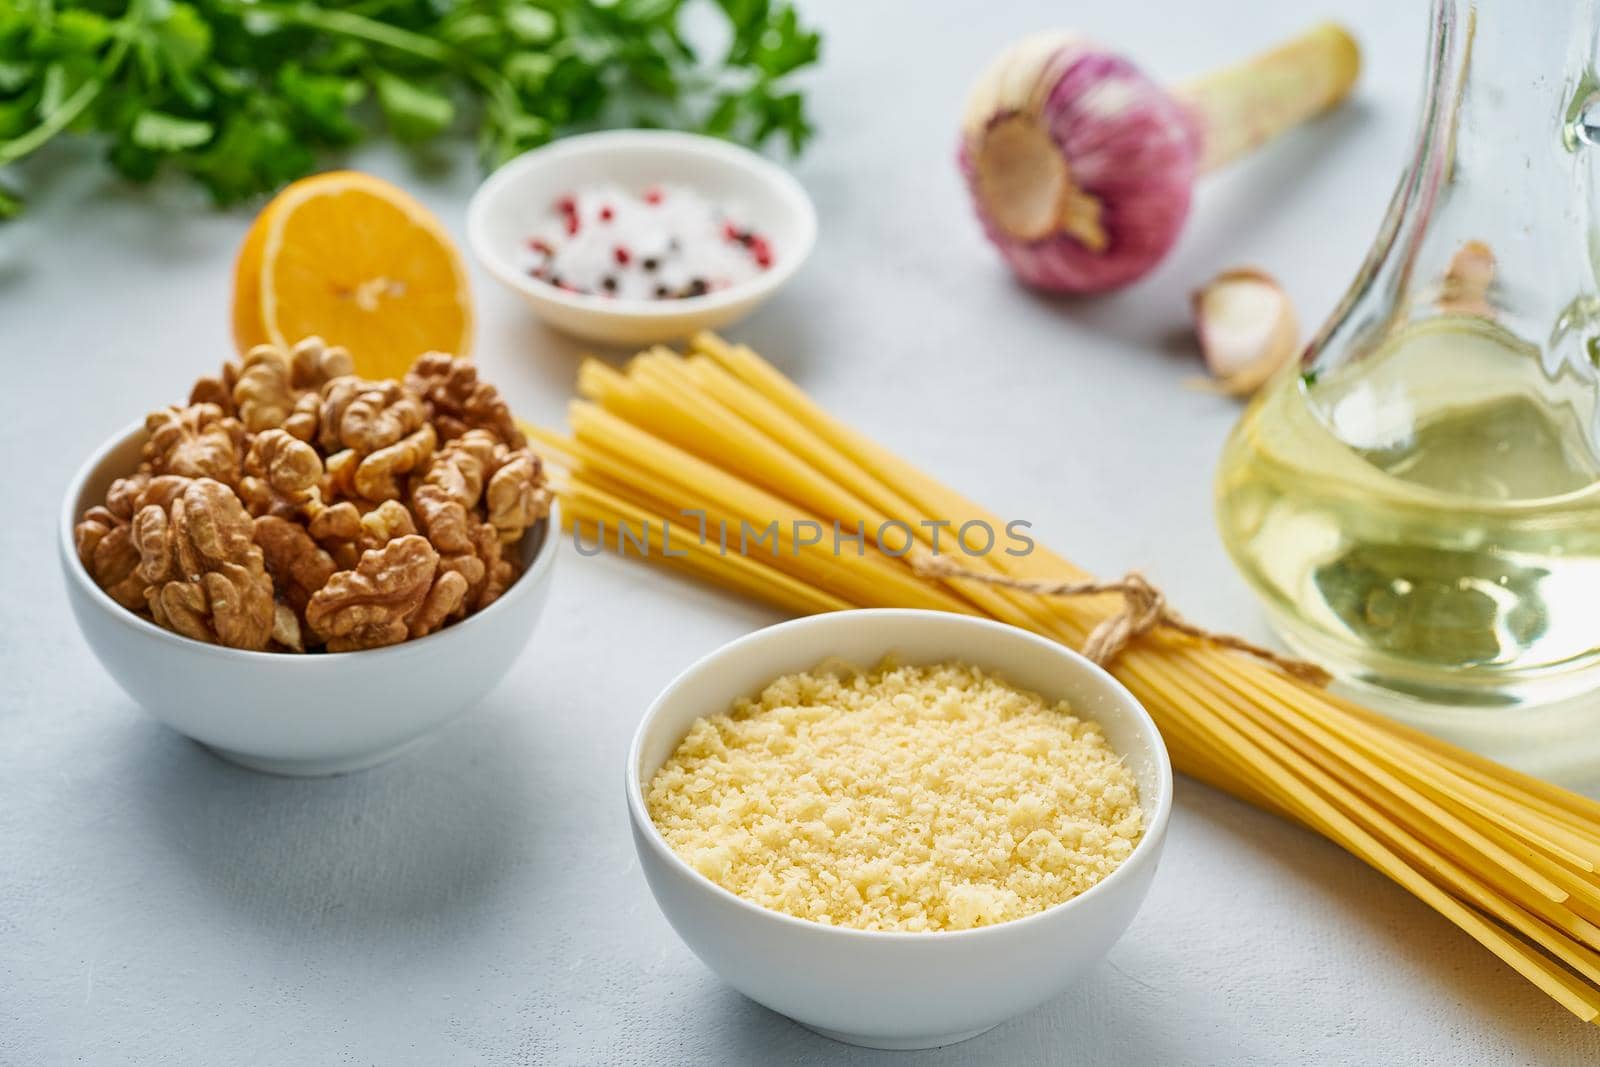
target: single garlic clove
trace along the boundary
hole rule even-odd
[[[1440,313],[1493,319],[1496,314],[1489,299],[1496,272],[1495,258],[1489,246],[1479,240],[1469,240],[1461,245],[1452,258],[1441,284],[1437,307]]]
[[[1191,296],[1195,330],[1211,379],[1210,385],[1220,392],[1235,396],[1248,396],[1295,358],[1300,348],[1298,320],[1289,297],[1273,277],[1255,268],[1236,268],[1221,272]]]

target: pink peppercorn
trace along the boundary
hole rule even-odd
[[[769,243],[762,237],[757,236],[751,238],[748,244],[753,257],[758,265],[764,269],[770,267],[772,262],[772,253]]]
[[[614,258],[618,265],[623,266],[627,266],[631,259],[631,254],[627,248],[619,245],[615,247],[613,254]]]
[[[599,212],[599,217],[601,221],[608,222],[612,221],[614,217],[614,210],[609,206],[602,206]]]
[[[642,198],[645,203],[652,205],[658,205],[663,201],[664,197],[663,191],[658,187],[653,186],[644,190],[642,194]]]
[[[579,229],[579,218],[575,199],[570,196],[564,196],[557,201],[557,208],[564,217],[565,229],[569,236],[575,235]]]

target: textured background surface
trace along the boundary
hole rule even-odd
[[[656,911],[633,861],[620,790],[625,743],[650,696],[689,660],[776,616],[616,560],[562,559],[547,616],[527,653],[482,709],[398,763],[347,779],[282,781],[229,767],[143,716],[93,661],[70,618],[55,567],[54,519],[63,484],[89,449],[144,410],[173,399],[227,354],[228,265],[248,218],[209,213],[182,188],[128,191],[59,153],[29,170],[36,204],[27,222],[0,230],[0,455],[5,456],[0,611],[0,1063],[862,1063],[895,1060],[822,1040],[723,987],[678,941]],[[1047,302],[1014,288],[976,234],[950,162],[955,117],[969,76],[1014,35],[1067,19],[1132,50],[1151,70],[1182,78],[1295,29],[1301,18],[1274,0],[1101,4],[851,4],[813,7],[827,34],[828,62],[814,84],[823,137],[797,169],[822,212],[817,256],[789,291],[733,334],[767,352],[828,406],[1005,515],[1032,519],[1043,539],[1105,573],[1145,566],[1191,616],[1264,637],[1251,599],[1226,562],[1210,525],[1209,467],[1236,409],[1180,384],[1195,370],[1183,331],[1187,289],[1216,267],[1250,261],[1278,271],[1314,324],[1335,301],[1374,232],[1411,133],[1421,50],[1423,4],[1343,3],[1371,58],[1356,105],[1209,183],[1180,250],[1146,285],[1099,303]],[[1106,962],[1072,993],[928,1062],[1574,1064],[1600,1061],[1600,1032],[1578,1024],[1417,902],[1323,841],[1185,780],[1162,869],[1145,909]],[[523,413],[558,421],[577,357],[480,275],[481,363]],[[406,181],[460,234],[474,169],[437,160],[422,168],[381,153],[356,161]]]

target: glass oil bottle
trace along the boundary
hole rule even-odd
[[[1216,482],[1217,515],[1224,543],[1288,643],[1345,678],[1417,701],[1465,709],[1523,707],[1600,689],[1600,296],[1593,141],[1600,140],[1600,83],[1594,75],[1595,27],[1589,2],[1518,3],[1511,0],[1435,0],[1421,130],[1377,243],[1345,299],[1297,366],[1271,383],[1248,409],[1225,446]]]

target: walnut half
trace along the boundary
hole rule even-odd
[[[262,344],[251,349],[244,358],[232,395],[238,417],[248,432],[256,433],[281,426],[295,408],[296,396],[291,381],[290,357],[273,344]]]
[[[289,512],[316,499],[324,472],[322,460],[313,447],[280,428],[272,428],[255,435],[246,454],[243,467],[245,474],[240,483],[240,495],[254,515]]]
[[[324,641],[329,651],[350,651],[392,645],[438,628],[459,606],[466,592],[466,580],[454,572],[439,573],[439,556],[425,538],[413,534],[397,538],[380,549],[366,551],[355,569],[338,572],[311,598],[306,611],[307,622],[314,634]]]
[[[504,544],[510,545],[520,541],[527,528],[549,513],[552,496],[545,484],[541,460],[526,448],[519,448],[500,458],[500,462],[488,484],[485,495],[489,521]]]
[[[139,575],[148,585],[145,595],[157,623],[196,640],[242,649],[265,650],[272,634],[274,618],[273,583],[266,570],[261,549],[253,542],[254,522],[230,487],[206,477],[191,481],[168,505],[146,504],[133,519],[133,541],[139,556]]]
[[[441,441],[452,440],[473,429],[487,430],[509,448],[521,448],[525,443],[525,437],[518,428],[508,406],[494,386],[478,379],[476,368],[472,361],[433,351],[423,355],[415,363],[405,379],[405,386],[422,399]]]
[[[364,456],[393,444],[417,430],[428,420],[419,398],[396,381],[371,381],[352,376],[331,379],[322,389],[323,404],[319,443],[323,450],[330,454],[341,449],[352,449]]]
[[[230,486],[238,483],[246,436],[243,425],[216,404],[198,403],[183,407],[170,407],[150,414],[145,421],[149,436],[142,452],[151,472],[157,475],[175,475],[193,478],[209,478]]]
[[[135,611],[143,611],[146,607],[145,592],[147,585],[138,571],[139,555],[133,541],[130,524],[102,505],[87,510],[75,529],[76,548],[80,559],[93,580],[122,606]]]

